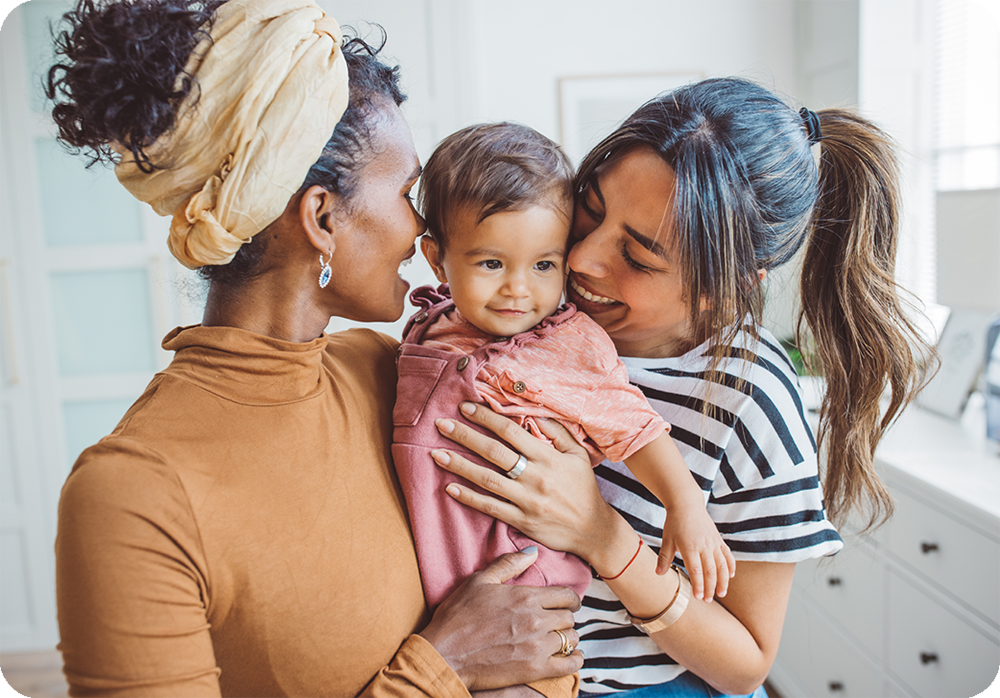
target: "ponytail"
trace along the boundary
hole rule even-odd
[[[827,443],[824,488],[827,512],[833,523],[842,523],[855,508],[859,509],[866,530],[885,521],[893,512],[893,501],[874,469],[874,451],[887,428],[925,384],[937,356],[910,319],[911,306],[901,298],[901,290],[893,279],[900,220],[897,165],[890,140],[878,128],[850,111],[830,108],[819,113],[822,132],[818,198],[807,243],[801,277],[801,305],[796,336],[801,347],[807,325],[812,337],[811,348],[827,383],[820,414],[818,446]],[[881,402],[888,386],[890,398],[883,409]]]

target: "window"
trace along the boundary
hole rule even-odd
[[[934,116],[935,188],[939,190],[991,189],[1000,187],[1000,24],[986,3],[969,0],[936,0],[934,7],[935,20],[933,89],[934,95]]]

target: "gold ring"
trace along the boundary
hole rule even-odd
[[[570,643],[568,638],[563,631],[557,629],[553,631],[560,636],[562,643],[561,649],[557,654],[564,657],[572,654],[575,648],[573,644]]]

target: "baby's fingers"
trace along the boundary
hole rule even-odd
[[[713,548],[706,548],[701,551],[701,557],[704,570],[703,572],[704,580],[703,584],[704,596],[697,596],[697,598],[703,598],[706,602],[710,602],[714,597],[717,587],[717,580],[718,576],[716,562]]]
[[[698,599],[704,598],[705,580],[704,576],[705,570],[702,559],[697,550],[692,551],[681,552],[685,567],[691,582],[693,596]]]
[[[656,567],[656,574],[661,575],[665,574],[671,568],[676,551],[676,547],[665,538],[661,546]]]
[[[725,596],[728,590],[729,579],[733,576],[735,563],[727,546],[723,545],[716,549],[714,553],[718,572],[716,586],[716,595],[721,598]]]

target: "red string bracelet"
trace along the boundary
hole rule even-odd
[[[639,544],[635,552],[632,557],[622,570],[618,574],[611,577],[603,577],[598,574],[598,578],[607,581],[616,579],[620,577],[629,567],[632,563],[637,557],[643,545],[643,541],[641,537],[639,537]]]

